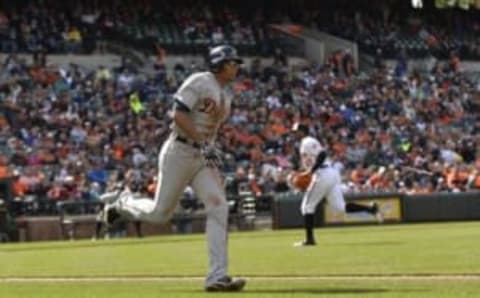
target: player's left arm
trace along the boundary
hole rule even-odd
[[[175,94],[174,97],[175,100],[173,108],[173,120],[178,127],[188,135],[186,136],[193,140],[200,143],[203,139],[199,132],[197,130],[194,124],[191,116],[191,112],[194,107],[199,103],[199,99],[201,95],[201,89],[202,79],[198,76],[192,75],[184,81],[182,85]]]

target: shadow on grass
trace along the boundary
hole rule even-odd
[[[417,292],[423,292],[426,290],[420,289],[396,289],[374,288],[319,288],[307,287],[305,288],[275,289],[252,289],[248,288],[241,292],[230,292],[224,294],[235,295],[245,295],[272,294],[276,294],[280,295],[287,294],[300,294],[323,295],[347,295],[345,294],[354,295],[361,295],[359,296],[370,294],[384,294],[388,292],[396,293]],[[199,293],[204,291],[200,290],[195,290],[191,292]]]
[[[326,295],[341,294],[367,294],[380,293],[384,293],[390,291],[387,289],[357,288],[314,288],[310,287],[308,288],[286,289],[258,289],[246,290],[245,293],[268,294],[283,294],[287,293],[306,294],[318,294],[316,295],[322,294]]]

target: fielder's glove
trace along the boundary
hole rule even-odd
[[[211,168],[216,168],[220,169],[223,166],[222,155],[221,151],[216,147],[213,145],[207,144],[209,145],[204,145],[201,150],[203,156],[204,156],[206,163],[207,166]]]

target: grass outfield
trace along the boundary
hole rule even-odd
[[[303,237],[303,231],[298,230],[234,233],[230,234],[230,271],[232,275],[246,276],[249,280],[245,292],[234,296],[258,297],[480,297],[480,221],[479,222],[370,226],[335,228],[318,228],[316,232],[318,247],[294,248],[291,243]],[[0,297],[212,297],[202,291],[203,284],[202,280],[207,267],[206,245],[203,235],[186,236],[182,235],[123,240],[26,243],[0,245]]]

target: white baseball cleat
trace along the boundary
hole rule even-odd
[[[303,240],[304,241],[299,241],[294,243],[293,246],[296,247],[302,247],[311,246],[315,246],[316,244],[315,242]]]

